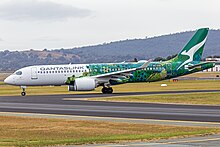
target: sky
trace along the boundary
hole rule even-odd
[[[6,50],[17,51],[32,49],[41,50],[46,48],[51,49],[70,48],[107,43],[115,41],[138,38],[142,38],[193,30],[203,27],[208,27],[212,29],[220,29],[220,1],[218,0],[0,0],[0,51]]]

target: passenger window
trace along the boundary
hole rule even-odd
[[[22,73],[23,72],[19,71],[14,74],[18,75],[22,75]]]

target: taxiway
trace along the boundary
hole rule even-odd
[[[195,91],[175,91],[157,92],[123,93],[119,93],[107,95],[99,94],[88,94],[66,95],[53,95],[31,96],[22,97],[20,96],[8,96],[0,97],[0,112],[13,112],[30,113],[51,114],[72,115],[87,116],[110,117],[129,118],[148,119],[171,120],[193,121],[208,122],[220,122],[220,106],[191,105],[162,104],[146,103],[136,103],[114,102],[103,102],[84,100],[79,100],[81,99],[99,97],[121,96],[132,95],[166,94],[171,93],[175,94],[176,93],[209,92],[220,92],[220,90],[199,90]]]

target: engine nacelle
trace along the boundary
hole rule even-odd
[[[75,79],[74,84],[75,85],[69,85],[68,88],[69,91],[89,91],[93,90],[97,87],[97,83],[95,79],[85,77],[83,78],[79,78]]]

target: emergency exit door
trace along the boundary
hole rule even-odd
[[[166,65],[167,75],[172,75],[172,64],[171,63],[167,63]]]

